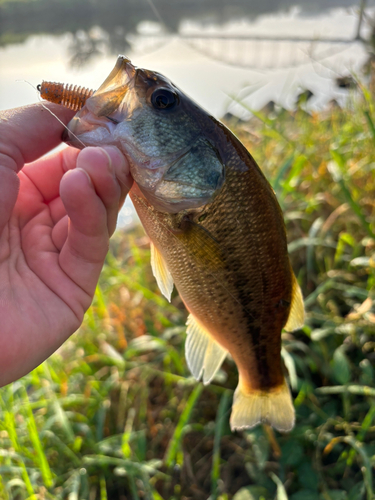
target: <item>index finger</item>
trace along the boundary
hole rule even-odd
[[[49,103],[38,103],[27,106],[13,109],[0,112],[0,164],[17,172],[22,168],[24,164],[34,161],[61,143],[61,138],[64,127],[70,120],[74,116],[75,112],[57,104]],[[51,110],[63,123],[60,123],[44,106]]]

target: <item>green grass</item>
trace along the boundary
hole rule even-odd
[[[176,293],[170,305],[159,293],[149,267],[149,244],[141,229],[115,234],[92,306],[81,329],[58,352],[28,376],[0,390],[0,499],[37,499],[100,500],[111,499],[278,500],[370,500],[375,498],[374,468],[375,464],[375,151],[374,113],[371,96],[366,92],[365,98],[349,103],[347,109],[309,116],[300,110],[293,116],[283,110],[275,117],[260,116],[234,130],[256,158],[273,185],[285,215],[291,259],[304,293],[307,316],[303,330],[283,335],[283,357],[289,372],[297,416],[296,428],[288,435],[277,434],[267,427],[231,434],[228,423],[232,397],[237,381],[236,366],[227,359],[214,382],[206,388],[191,378],[184,357],[186,311]]]

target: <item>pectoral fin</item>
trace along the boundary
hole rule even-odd
[[[199,224],[188,219],[185,219],[181,225],[181,231],[175,233],[176,238],[189,249],[190,257],[203,269],[212,271],[223,268],[225,265],[223,253],[217,241],[209,231]]]
[[[198,381],[203,376],[203,382],[206,386],[212,380],[222,364],[228,352],[216,342],[212,337],[196,320],[193,315],[190,314],[187,321],[187,338],[185,348],[185,352],[187,363],[192,374]]]
[[[304,323],[305,315],[303,299],[302,293],[298,283],[292,270],[293,275],[292,298],[290,311],[288,319],[286,324],[283,328],[287,331],[293,331],[303,327]]]
[[[151,246],[151,265],[154,276],[157,282],[159,288],[161,292],[166,298],[170,302],[174,284],[172,276],[163,257],[151,241],[150,248]]]

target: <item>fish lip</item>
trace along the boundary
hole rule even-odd
[[[78,114],[74,116],[65,129],[62,135],[62,140],[69,145],[77,148],[82,149],[86,146],[100,146],[102,142],[106,144],[108,143],[107,137],[104,138],[104,141],[97,137],[89,139],[87,137],[87,133],[90,133],[94,128],[103,135],[103,131],[106,131],[111,136],[116,125],[104,117],[99,117],[90,112],[86,112],[84,121]]]
[[[130,59],[128,57],[121,55],[119,55],[117,61],[121,61],[121,64],[123,64],[126,72],[129,78],[129,80],[131,80],[136,77],[135,76],[137,71],[137,67],[132,64]]]
[[[92,96],[88,98],[83,109],[87,109],[98,117],[111,115],[113,113],[121,106],[126,96],[130,90],[133,90],[138,70],[130,61],[129,59],[123,56],[118,56],[115,66],[108,76]]]

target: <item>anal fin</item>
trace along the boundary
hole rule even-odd
[[[188,366],[193,376],[198,380],[203,376],[203,382],[206,386],[212,380],[222,364],[227,354],[226,350],[212,338],[212,337],[197,321],[191,313],[187,321],[187,338],[185,346],[185,353]]]
[[[154,276],[157,282],[159,288],[161,292],[166,298],[170,302],[174,284],[172,275],[171,274],[163,257],[152,242],[151,242],[150,246],[151,250],[151,265]]]
[[[230,422],[232,431],[255,427],[258,423],[265,423],[270,425],[280,432],[288,432],[293,428],[295,421],[295,413],[289,389],[285,380],[281,386],[268,391],[254,390],[247,389],[241,383],[241,377],[238,386],[234,394],[234,397]]]
[[[287,331],[293,331],[303,327],[305,318],[305,314],[304,307],[303,298],[301,290],[293,271],[291,271],[293,276],[292,293],[292,298],[290,311],[289,316],[287,322],[283,328]]]

